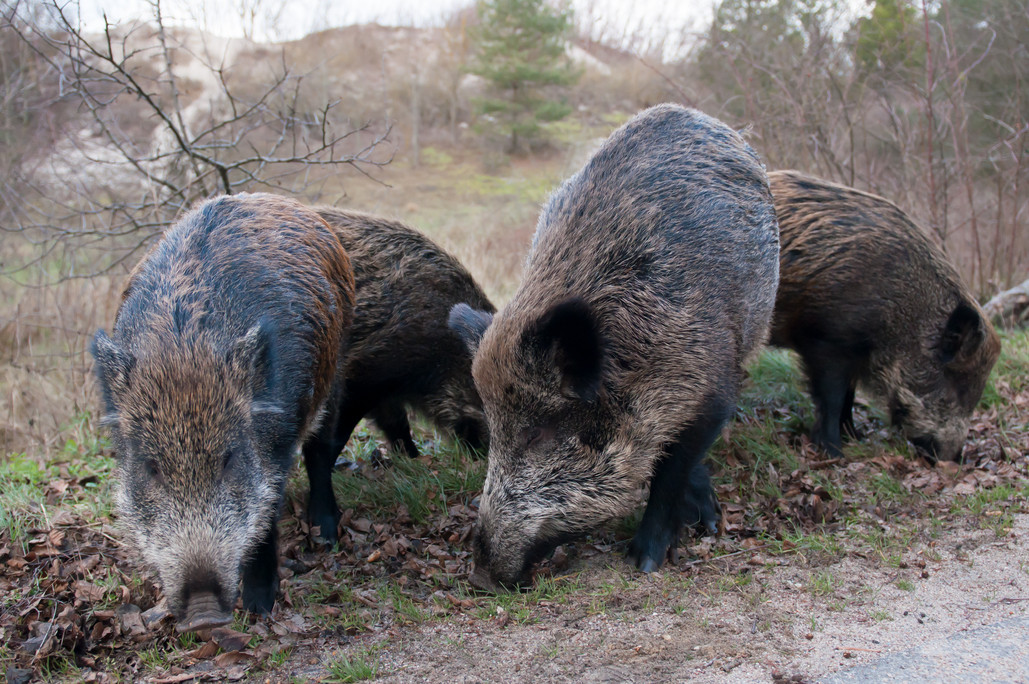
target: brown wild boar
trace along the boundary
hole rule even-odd
[[[447,325],[448,310],[456,303],[467,302],[478,309],[494,312],[492,305],[463,265],[424,235],[400,222],[330,207],[318,207],[314,210],[330,225],[353,261],[356,295],[354,320],[349,330],[344,371],[345,390],[342,396],[336,437],[340,447],[345,445],[358,422],[368,415],[385,434],[392,447],[417,458],[418,450],[411,435],[406,408],[411,407],[429,416],[439,427],[453,431],[472,448],[483,449],[489,441],[485,418],[471,375],[471,356],[462,341]],[[335,525],[312,518],[326,541],[335,541]],[[318,498],[332,498],[331,488],[312,489],[311,509],[328,507],[315,504]]]
[[[964,282],[938,246],[896,205],[883,198],[788,170],[768,174],[781,232],[780,282],[770,342],[797,351],[807,371],[816,411],[813,439],[833,456],[841,455],[842,433],[855,434],[852,413],[855,390],[860,385],[884,403],[893,424],[901,428],[908,439],[933,459],[960,460],[971,416],[1000,351],[1000,340]]]
[[[583,168],[554,193],[542,213],[521,284],[511,303],[493,317],[460,304],[451,311],[451,324],[476,350],[472,372],[486,412],[490,433],[489,461],[474,542],[475,569],[471,581],[483,587],[514,586],[528,579],[532,565],[556,545],[632,509],[639,486],[650,483],[649,501],[628,553],[642,571],[656,570],[675,547],[682,526],[716,527],[717,507],[702,458],[735,408],[746,359],[765,342],[778,278],[778,235],[765,173],[756,153],[731,128],[699,112],[668,104],[645,110],[613,134]]]
[[[334,458],[339,449],[333,438],[346,333],[354,312],[354,283],[348,256],[324,220],[295,201],[267,194],[244,194],[205,201],[172,227],[130,276],[111,337],[98,330],[92,346],[108,426],[118,455],[119,514],[148,563],[156,568],[180,630],[202,629],[230,621],[242,578],[243,609],[264,613],[272,609],[278,585],[277,525],[287,477],[295,453],[302,444],[307,458]],[[326,475],[308,471],[313,482]]]

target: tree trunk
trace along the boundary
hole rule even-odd
[[[999,327],[1009,329],[1029,326],[1029,278],[1019,285],[998,294],[985,304],[983,308],[987,316]]]

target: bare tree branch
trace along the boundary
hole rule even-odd
[[[371,170],[391,162],[393,153],[380,151],[389,141],[390,125],[338,126],[335,100],[305,109],[304,75],[293,74],[283,51],[276,72],[263,80],[235,74],[240,64],[213,63],[190,47],[190,35],[167,28],[160,0],[150,0],[153,22],[122,27],[107,22],[99,35],[86,35],[78,24],[74,6],[55,0],[37,0],[38,12],[5,15],[6,25],[53,75],[60,100],[76,107],[49,157],[33,167],[17,167],[0,186],[0,198],[11,217],[0,229],[19,235],[33,248],[21,262],[0,264],[0,275],[12,277],[31,266],[51,262],[57,253],[77,254],[52,279],[78,278],[110,271],[134,257],[151,238],[193,204],[215,192],[228,194],[255,189],[301,191],[311,183],[324,182],[311,171],[349,167],[372,179]],[[182,59],[191,59],[192,79],[201,78],[199,95],[195,82],[186,96],[176,71]]]

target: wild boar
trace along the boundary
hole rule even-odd
[[[771,343],[798,351],[807,372],[816,412],[813,440],[833,456],[841,455],[843,434],[855,435],[852,411],[856,387],[864,387],[882,402],[894,424],[931,459],[960,460],[972,413],[1000,351],[999,338],[964,282],[940,248],[899,207],[884,198],[791,171],[778,171],[768,174],[781,233],[780,282],[772,325]]]
[[[358,422],[368,415],[385,434],[392,448],[417,458],[418,451],[411,434],[406,408],[414,408],[429,416],[437,426],[452,431],[474,449],[483,449],[489,440],[486,421],[471,375],[471,356],[463,342],[447,325],[448,310],[457,302],[468,302],[479,309],[494,312],[492,305],[466,269],[456,259],[419,232],[397,221],[330,207],[316,207],[317,213],[330,225],[351,258],[355,276],[356,300],[354,319],[347,336],[347,355],[343,372],[345,388],[341,402],[336,437],[340,446],[345,445]],[[321,528],[321,536],[330,542],[335,540],[335,525]],[[327,489],[318,496],[332,496]],[[331,470],[331,463],[319,466]]]
[[[766,339],[778,276],[778,233],[764,169],[755,152],[728,126],[697,111],[663,104],[643,112],[612,134],[586,165],[555,192],[541,214],[521,285],[510,303],[493,317],[460,304],[451,311],[451,324],[474,350],[473,377],[483,402],[490,433],[488,467],[475,535],[473,583],[481,587],[514,586],[527,580],[533,564],[558,544],[630,510],[639,487],[650,482],[649,501],[628,553],[642,571],[656,570],[675,547],[683,525],[715,530],[720,515],[702,458],[734,410],[746,360]]]
[[[271,610],[278,586],[277,524],[287,477],[295,453],[302,444],[306,458],[320,461],[339,452],[334,433],[347,329],[353,317],[354,283],[348,255],[322,218],[295,201],[267,194],[220,197],[203,203],[172,227],[130,275],[111,337],[98,330],[92,345],[104,408],[103,422],[110,430],[118,457],[118,511],[145,560],[156,568],[180,630],[201,629],[229,622],[242,583],[243,608],[257,613]],[[313,488],[328,478],[309,471]],[[329,489],[330,510],[317,515],[339,515]]]

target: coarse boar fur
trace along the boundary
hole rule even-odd
[[[1000,351],[999,338],[958,273],[941,250],[898,206],[883,198],[788,170],[768,174],[781,232],[780,282],[770,342],[799,352],[807,371],[816,410],[814,440],[833,455],[840,455],[843,433],[854,434],[852,410],[856,386],[863,386],[885,404],[893,424],[900,427],[908,439],[933,459],[960,460],[972,413]]]
[[[460,304],[451,311],[451,323],[476,350],[472,370],[487,416],[490,433],[489,461],[474,543],[474,582],[482,587],[510,586],[525,582],[533,564],[555,546],[631,509],[640,486],[650,482],[650,499],[628,554],[644,572],[656,569],[675,548],[682,525],[716,527],[718,510],[702,458],[733,412],[748,356],[765,341],[774,301],[778,266],[777,230],[765,173],[756,154],[732,129],[700,112],[664,104],[643,112],[614,133],[584,167],[556,191],[541,214],[523,280],[511,303],[493,317]]]
[[[278,585],[277,523],[287,476],[296,450],[303,444],[305,453],[335,450],[334,430],[346,331],[353,317],[354,285],[349,259],[338,239],[321,218],[295,201],[267,194],[247,194],[207,200],[172,227],[133,272],[125,290],[111,337],[98,330],[92,347],[106,416],[118,456],[119,514],[146,560],[158,570],[169,606],[179,619],[179,629],[200,629],[229,621],[242,579],[243,608],[260,613],[271,610]]]
[[[315,210],[331,227],[352,259],[356,289],[355,316],[348,334],[343,390],[336,437],[341,447],[345,445],[357,423],[367,415],[384,432],[392,447],[417,458],[419,452],[412,438],[406,408],[420,410],[442,428],[451,430],[473,448],[482,449],[489,442],[485,417],[471,377],[471,355],[461,339],[447,325],[448,311],[457,302],[467,302],[477,308],[493,313],[493,306],[462,264],[421,233],[397,221],[330,207],[319,207]],[[317,489],[312,485],[312,509],[323,507],[315,501],[333,495],[328,487]],[[326,520],[321,522],[321,536],[330,542],[335,540],[335,525]],[[327,484],[333,463],[322,464]]]

